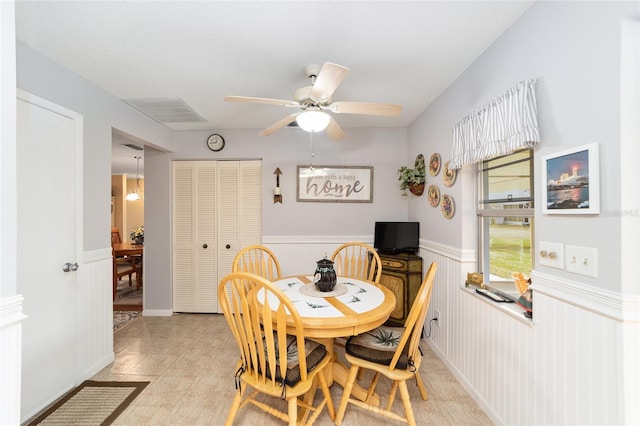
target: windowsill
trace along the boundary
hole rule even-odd
[[[490,305],[498,310],[499,310],[528,326],[533,327],[534,323],[532,319],[526,318],[524,315],[524,310],[519,306],[515,303],[503,303],[495,302],[488,298],[475,292],[476,287],[471,286],[466,288],[464,285],[459,288],[464,291],[468,293],[479,300]]]

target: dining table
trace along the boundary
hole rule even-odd
[[[372,330],[386,322],[395,307],[395,296],[389,289],[373,282],[338,275],[335,288],[329,292],[322,292],[316,289],[312,276],[306,275],[287,276],[272,282],[287,295],[299,312],[303,324],[305,337],[320,342],[326,347],[332,358],[331,367],[328,371],[327,378],[330,385],[335,382],[344,387],[346,383],[349,369],[338,358],[334,350],[334,343],[337,338],[345,338]],[[361,387],[356,383],[352,392],[353,396],[374,405],[379,405],[379,396],[375,393],[367,397],[368,390]],[[260,293],[257,298],[260,302]]]

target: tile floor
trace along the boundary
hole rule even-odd
[[[226,419],[229,405],[236,391],[233,376],[238,355],[234,340],[222,315],[200,314],[177,314],[171,317],[141,317],[114,334],[115,361],[94,376],[93,380],[151,381],[149,385],[124,413],[115,421],[114,425],[222,425]],[[421,400],[417,387],[410,383],[409,389],[417,425],[492,425],[490,420],[429,348],[424,341],[421,345],[425,354],[421,368],[421,373],[430,398],[426,401]],[[285,423],[249,405],[239,411],[235,425],[281,425]],[[402,424],[397,422],[383,420],[374,414],[349,405],[342,425],[359,425]],[[334,404],[337,409],[343,389],[337,384],[331,388]],[[333,425],[325,409],[316,421],[315,425]],[[389,386],[382,378],[378,387],[382,396]],[[274,404],[283,403],[277,399]],[[399,406],[398,397],[395,406]]]

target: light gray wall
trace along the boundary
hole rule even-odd
[[[295,183],[296,165],[307,165],[311,159],[311,148],[308,135],[296,129],[287,129],[267,138],[258,135],[259,130],[216,131],[226,138],[226,147],[221,153],[214,153],[205,146],[206,137],[212,132],[174,132],[133,109],[117,98],[27,46],[17,43],[17,84],[19,88],[83,114],[85,142],[84,151],[85,168],[84,177],[84,251],[110,247],[108,230],[110,221],[109,210],[111,181],[110,170],[112,127],[145,142],[145,289],[145,309],[171,309],[171,160],[179,159],[263,159],[263,236],[372,235],[375,220],[406,220],[411,197],[402,197],[396,173],[400,165],[413,162],[413,157],[406,154],[407,129],[346,129],[347,136],[342,141],[332,141],[323,134],[314,136],[314,165],[374,166],[373,203],[296,203],[295,198]],[[273,204],[272,189],[275,184],[275,167],[282,169],[281,184],[284,204]]]
[[[148,263],[145,280],[145,309],[169,309],[171,305],[171,166],[172,160],[218,160],[261,159],[263,172],[263,235],[267,238],[287,236],[297,237],[304,236],[373,235],[374,222],[386,220],[407,220],[408,198],[402,196],[396,174],[397,169],[407,161],[406,140],[406,129],[345,129],[347,135],[342,141],[333,141],[323,134],[313,136],[314,165],[374,166],[373,203],[296,203],[296,178],[297,165],[308,165],[311,159],[311,148],[308,134],[296,129],[285,129],[269,137],[259,136],[259,130],[215,130],[225,138],[226,144],[222,152],[214,153],[208,149],[205,142],[211,131],[175,132],[175,153],[163,153],[145,150],[145,257]],[[276,181],[275,168],[281,169],[280,185],[284,203],[273,203],[272,191]]]
[[[263,235],[313,235],[372,234],[374,220],[406,219],[406,198],[402,196],[396,174],[397,169],[406,162],[406,129],[346,129],[346,137],[339,141],[332,140],[323,133],[313,136],[314,165],[374,166],[373,203],[296,203],[296,169],[298,165],[308,166],[311,160],[309,134],[297,129],[285,129],[269,137],[259,136],[259,130],[222,130],[217,132],[225,137],[226,145],[223,151],[214,153],[207,148],[205,142],[210,132],[176,132],[175,153],[169,155],[173,159],[262,159],[263,169]],[[276,183],[275,168],[281,169],[280,185],[283,195],[283,204],[274,204],[272,190]]]
[[[640,20],[639,2],[537,2],[506,32],[411,125],[408,133],[410,151],[441,152],[444,162],[451,157],[451,128],[459,120],[503,93],[523,79],[538,78],[537,97],[541,142],[535,150],[536,195],[535,240],[598,248],[598,279],[536,265],[537,270],[615,292],[622,292],[620,269],[621,197],[634,196],[620,192],[620,101],[620,39],[622,18]],[[542,215],[541,210],[542,197],[541,156],[588,144],[600,143],[600,191],[601,213],[597,215]],[[471,250],[475,249],[476,234],[475,203],[476,180],[474,166],[464,166],[455,185],[447,190],[456,202],[456,214],[453,220],[445,220],[437,209],[410,207],[410,216],[420,219],[430,240]],[[635,295],[640,292],[635,285]]]
[[[84,116],[84,232],[84,251],[110,247],[110,236],[108,230],[110,226],[111,150],[112,128],[116,128],[164,149],[172,149],[172,131],[129,106],[114,96],[18,41],[17,46],[17,86],[21,89],[77,112]]]
[[[17,200],[16,187],[17,183],[16,168],[16,105],[15,36],[15,11],[13,2],[0,2],[0,196],[0,299],[15,295],[17,276],[16,266],[17,262],[16,252],[17,238]]]

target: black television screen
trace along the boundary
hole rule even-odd
[[[409,253],[414,253],[418,252],[419,238],[419,222],[375,222],[374,243],[374,247],[381,253],[386,254]]]

